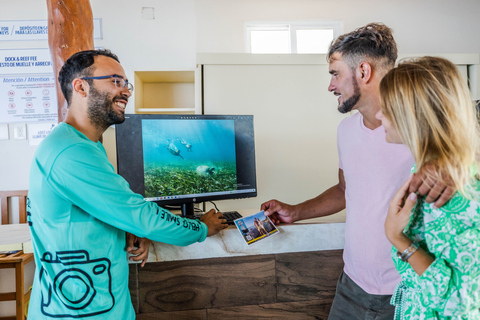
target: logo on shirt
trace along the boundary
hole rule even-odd
[[[56,256],[54,260],[52,252],[44,252],[42,259],[42,268],[39,274],[42,292],[41,312],[45,315],[52,317],[86,317],[93,316],[107,312],[112,309],[115,303],[114,297],[112,293],[112,282],[110,271],[111,263],[109,259],[105,258],[90,260],[88,252],[84,250],[79,250],[75,251],[66,251],[56,252]]]

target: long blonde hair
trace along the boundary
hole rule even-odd
[[[387,73],[380,83],[380,101],[383,115],[392,122],[404,144],[408,146],[416,161],[417,169],[423,167],[426,162],[433,159],[447,176],[443,178],[438,170],[430,175],[445,182],[448,178],[462,194],[467,195],[469,187],[472,182],[472,168],[477,171],[480,146],[480,133],[477,113],[468,88],[459,71],[453,63],[445,59],[437,57],[423,57],[413,60],[401,62],[398,66]],[[476,176],[478,181],[478,174],[473,172]]]

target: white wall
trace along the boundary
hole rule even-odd
[[[96,41],[94,45],[109,48],[118,55],[130,79],[134,79],[133,72],[143,70],[194,70],[196,52],[244,52],[243,22],[255,20],[343,20],[345,33],[371,21],[383,21],[394,29],[400,52],[407,53],[480,53],[480,42],[477,34],[480,29],[480,19],[476,16],[480,10],[480,0],[411,0],[397,1],[371,0],[199,0],[91,0],[94,18],[102,18],[103,40]],[[28,189],[28,171],[35,147],[31,147],[24,141],[0,141],[0,190]],[[11,1],[1,0],[0,20],[47,19],[46,1],[34,0],[21,0]],[[23,48],[48,48],[47,41],[19,41],[15,42],[0,42],[0,49]],[[155,7],[155,20],[141,20],[141,7]],[[133,96],[126,111],[133,112]],[[108,139],[107,144],[113,143]]]
[[[254,114],[256,172],[257,180],[257,198],[217,202],[218,208],[223,211],[234,210],[259,209],[262,202],[275,198],[288,203],[295,204],[314,197],[338,182],[338,162],[336,138],[337,126],[345,116],[338,112],[336,97],[326,90],[330,80],[325,55],[296,55],[294,61],[285,55],[271,55],[270,59],[276,63],[266,65],[264,61],[256,60],[265,56],[219,54],[212,58],[199,56],[199,63],[202,63],[204,72],[204,109],[207,114]],[[207,62],[222,59],[222,65]]]
[[[343,20],[345,33],[370,22],[383,22],[394,29],[394,33],[400,52],[407,53],[480,53],[480,44],[478,40],[480,1],[476,0],[405,0],[401,1],[369,0],[244,0],[197,0],[195,9],[197,24],[197,52],[220,52],[224,53],[244,52],[243,27],[245,21],[333,20]]]

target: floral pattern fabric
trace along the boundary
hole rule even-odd
[[[402,308],[403,318],[408,319],[480,319],[480,209],[479,196],[475,196],[475,200],[469,200],[457,192],[442,208],[435,209],[432,205],[420,199],[412,210],[410,221],[404,231],[409,238],[418,243],[423,250],[431,255],[435,260],[422,275],[418,276],[408,262],[401,261],[397,256],[396,249],[392,247],[392,256],[394,263],[402,278],[404,286],[402,290],[398,290],[403,296],[391,301],[402,301],[402,305],[398,304],[396,308]],[[475,190],[480,191],[480,181],[475,184]]]

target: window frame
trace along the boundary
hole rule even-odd
[[[244,23],[245,47],[245,53],[252,53],[251,42],[251,31],[289,31],[289,42],[290,54],[297,54],[297,41],[296,30],[316,30],[333,29],[333,35],[334,39],[343,33],[343,21],[337,20],[320,20],[316,21],[269,21],[271,22],[263,21],[250,21]]]

